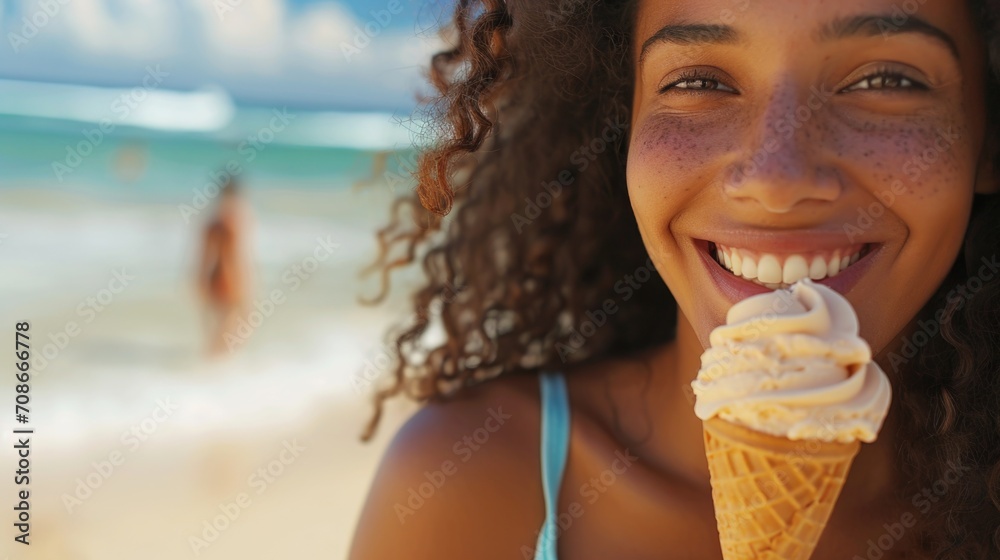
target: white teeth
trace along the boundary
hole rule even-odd
[[[801,279],[809,276],[809,266],[804,257],[797,255],[793,255],[786,259],[783,267],[782,282],[789,285]]]
[[[834,276],[839,272],[840,268],[840,261],[839,254],[835,253],[831,259],[828,264],[828,269],[827,273],[830,277]]]
[[[733,250],[731,258],[731,264],[732,262],[731,270],[734,275],[741,276],[742,274],[742,258],[740,255],[738,250]]]
[[[782,268],[774,255],[766,254],[760,258],[758,265],[758,271],[757,278],[764,283],[780,283],[782,280]]]
[[[818,280],[827,277],[827,262],[820,256],[815,256],[809,270],[809,276],[811,279]]]
[[[804,278],[819,280],[836,275],[860,259],[861,251],[848,256],[841,256],[841,251],[834,251],[827,262],[826,257],[818,255],[814,256],[810,262],[806,256],[794,254],[786,256],[783,266],[775,254],[765,254],[755,257],[744,254],[738,249],[733,249],[716,246],[713,252],[718,262],[735,275],[739,276],[772,289],[787,287]]]

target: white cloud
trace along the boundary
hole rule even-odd
[[[288,27],[289,44],[292,48],[291,54],[294,59],[298,54],[305,58],[309,67],[320,72],[329,71],[332,65],[337,65],[344,62],[340,47],[341,42],[348,41],[357,22],[349,12],[338,4],[315,4],[300,13]]]
[[[53,17],[53,21],[70,31],[77,46],[94,55],[125,55],[138,60],[168,56],[175,51],[174,32],[177,24],[176,11],[170,3],[159,0],[122,0],[114,4],[114,13],[107,0],[72,0],[62,8],[62,12]],[[36,9],[40,9],[36,1],[29,1]]]
[[[285,47],[287,16],[285,4],[282,0],[189,0],[200,16],[199,27],[205,35],[204,40],[210,51],[201,55],[208,56],[221,71],[230,72],[244,69],[253,73],[272,74],[279,71]]]
[[[410,22],[415,14],[408,12],[394,15],[390,27],[366,13],[363,20],[337,1],[317,2],[294,8],[282,0],[70,0],[19,54],[0,49],[0,77],[13,76],[50,80],[94,80],[100,82],[131,83],[147,64],[162,63],[172,74],[165,88],[191,88],[217,83],[238,97],[273,98],[277,102],[320,104],[329,103],[345,107],[379,105],[401,107],[412,104],[414,88],[420,83],[420,69],[428,64],[431,54],[441,47],[435,34],[399,24],[398,17]],[[21,23],[20,13],[0,21],[0,34],[18,30]],[[38,0],[20,0],[23,15],[38,10]],[[360,37],[364,44],[347,60],[343,45],[356,45]],[[377,33],[366,33],[366,24]]]

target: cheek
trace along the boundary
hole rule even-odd
[[[833,143],[839,159],[853,175],[852,180],[868,191],[867,206],[858,207],[857,215],[860,222],[867,214],[873,221],[898,220],[906,231],[907,250],[921,249],[925,258],[938,257],[950,265],[963,234],[972,199],[975,170],[973,142],[967,127],[957,122],[953,115],[869,123],[862,132],[852,129],[838,133]],[[950,251],[951,255],[939,254]]]
[[[714,172],[723,155],[736,149],[731,122],[727,124],[720,119],[704,119],[666,115],[654,115],[638,124],[631,139],[626,171],[628,188],[637,220],[653,226],[662,226],[662,222],[671,219],[683,208],[686,202],[708,187],[717,176]]]
[[[738,147],[730,124],[716,120],[685,118],[667,115],[655,115],[638,122],[633,128],[626,168],[627,185],[634,214],[645,245],[658,270],[674,296],[683,307],[696,299],[699,289],[691,284],[691,273],[686,267],[700,265],[682,257],[678,243],[670,228],[671,222],[690,208],[698,208],[697,196],[709,192],[711,182],[717,178],[720,165]],[[707,331],[725,320],[724,310],[717,316],[712,316],[714,306],[699,306],[686,309],[687,316],[707,343]]]
[[[887,239],[892,259],[882,286],[906,286],[905,290],[888,289],[880,292],[878,306],[859,309],[863,334],[877,352],[889,343],[912,317],[916,315],[942,283],[961,248],[972,202],[977,144],[969,130],[952,118],[913,119],[869,125],[865,131],[842,129],[830,146],[835,146],[844,170],[851,174],[849,181],[867,192],[850,214],[852,226],[864,229],[866,224],[890,235]]]

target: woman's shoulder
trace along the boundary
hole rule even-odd
[[[540,417],[539,373],[531,372],[504,374],[504,375],[461,390],[456,395],[431,400],[413,415],[396,434],[390,447],[390,452],[402,452],[412,455],[421,455],[431,451],[433,455],[441,455],[439,448],[447,451],[446,457],[468,464],[480,451],[487,452],[493,447],[524,446],[528,435],[537,431]],[[538,442],[536,433],[533,439]]]
[[[380,465],[359,522],[351,555],[352,559],[400,557],[415,558],[449,558],[454,557],[509,558],[518,553],[521,545],[533,547],[545,515],[540,476],[540,410],[538,374],[513,372],[465,389],[454,397],[430,402],[413,415],[394,437]]]
[[[542,407],[538,372],[511,372],[461,391],[456,397],[431,401],[414,414],[395,435],[378,469],[356,532],[351,560],[394,557],[421,558],[500,558],[525,557],[535,546],[545,515],[540,452]],[[621,420],[619,395],[623,389],[636,386],[641,373],[634,360],[604,360],[567,369],[564,374],[569,398],[573,439],[579,444],[570,451],[578,465],[594,462],[601,449],[615,447],[609,431],[611,419]]]

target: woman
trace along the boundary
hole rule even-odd
[[[242,342],[236,331],[240,319],[246,309],[249,292],[249,258],[245,247],[249,226],[249,211],[241,197],[236,181],[230,178],[221,189],[217,210],[205,228],[202,239],[201,256],[197,278],[199,292],[207,311],[208,337],[208,353],[212,356],[217,356],[241,346]]]
[[[689,389],[711,329],[724,322],[727,308],[798,257],[827,264],[814,274],[846,296],[858,312],[862,334],[893,383],[894,403],[876,443],[863,445],[813,558],[1000,558],[1000,393],[997,382],[1000,300],[996,158],[998,1],[894,0],[684,0],[460,2],[455,17],[459,45],[433,58],[432,73],[448,134],[421,162],[417,227],[398,221],[381,234],[386,253],[399,243],[413,251],[426,246],[427,283],[416,297],[419,322],[396,337],[402,358],[379,402],[401,391],[429,403],[397,434],[379,470],[357,530],[351,558],[664,558],[721,559],[700,421],[693,415]],[[541,409],[560,410],[561,380],[567,385],[568,434],[540,427]],[[544,522],[559,526],[555,543],[538,537]],[[418,225],[455,207],[452,217],[422,230]],[[439,321],[446,340],[432,343],[424,336]],[[541,456],[556,457],[555,465],[542,481]],[[563,434],[569,439],[565,466],[557,464]],[[719,248],[742,256],[739,272]]]

